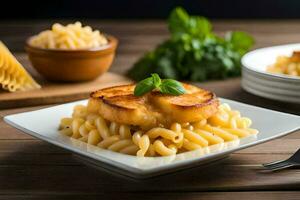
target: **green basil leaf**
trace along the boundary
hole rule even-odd
[[[180,95],[185,93],[186,92],[184,88],[181,83],[175,80],[171,79],[164,79],[162,82],[162,83],[159,89],[160,89],[161,93],[165,94],[174,95]]]
[[[161,85],[161,80],[158,74],[156,73],[152,74],[151,75],[151,76],[153,80],[154,87],[157,88]]]
[[[153,77],[148,77],[150,78],[147,78],[139,82],[136,86],[134,90],[134,95],[137,96],[141,96],[153,90],[155,87],[153,80]]]

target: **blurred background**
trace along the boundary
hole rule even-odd
[[[24,45],[27,38],[44,30],[50,29],[52,24],[58,22],[65,25],[76,21],[80,21],[85,25],[89,25],[95,29],[114,35],[119,39],[119,44],[117,52],[118,56],[115,60],[111,71],[121,73],[129,69],[144,53],[153,49],[163,41],[169,38],[169,32],[167,26],[166,19],[173,8],[180,6],[186,9],[189,14],[204,16],[212,21],[214,31],[219,35],[223,35],[228,31],[238,30],[247,32],[255,37],[255,48],[295,42],[299,42],[299,36],[300,26],[297,18],[300,18],[300,1],[294,0],[253,0],[249,1],[229,0],[150,0],[109,0],[105,1],[93,0],[68,0],[60,1],[56,0],[39,2],[31,0],[26,1],[6,1],[5,9],[1,9],[0,16],[0,39],[15,53],[24,53]],[[21,55],[20,59],[25,65],[29,65],[27,58]],[[268,36],[272,33],[272,37]]]
[[[60,1],[56,0],[39,2],[31,0],[25,1],[6,1],[0,13],[0,38],[9,46],[11,50],[19,52],[24,50],[24,43],[26,38],[43,30],[50,28],[53,23],[58,22],[64,24],[80,21],[84,24],[114,35],[118,37],[120,41],[119,53],[127,44],[131,46],[127,51],[136,51],[140,56],[144,52],[154,47],[164,39],[168,37],[168,32],[165,21],[171,10],[177,6],[181,6],[187,10],[190,14],[204,16],[212,20],[214,29],[218,34],[222,34],[229,30],[237,30],[246,31],[252,34],[256,34],[256,47],[260,47],[284,43],[280,32],[296,32],[299,28],[297,18],[300,18],[300,1],[294,0],[253,0],[249,1],[229,0],[162,0],[110,0],[106,1],[92,0],[68,0]],[[275,39],[278,32],[278,40],[264,37],[264,40],[259,36],[262,34],[269,34],[267,30],[272,30]],[[288,38],[290,42],[298,42],[298,36],[292,35]],[[134,32],[136,44],[124,35],[133,34]],[[146,35],[151,35],[146,42],[138,35]],[[283,19],[289,19],[289,24],[279,22]],[[143,44],[145,48],[137,48]],[[221,22],[226,20],[226,26]],[[118,26],[113,25],[117,20]],[[157,21],[153,27],[153,21]],[[158,35],[160,39],[154,38]],[[125,27],[128,27],[125,34]]]
[[[221,18],[256,18],[299,18],[300,14],[299,10],[300,6],[300,1],[296,0],[253,0],[249,1],[229,0],[188,0],[184,1],[180,0],[127,0],[123,1],[119,0],[109,0],[105,1],[93,0],[67,0],[61,1],[57,0],[36,2],[38,1],[26,0],[28,1],[18,1],[16,6],[16,1],[6,1],[6,9],[1,9],[0,15],[1,19],[31,19],[54,18],[90,18],[97,19],[101,18],[110,19],[136,19],[159,18],[165,18],[173,7],[178,6],[183,6],[189,13],[207,16],[207,17],[220,19]]]

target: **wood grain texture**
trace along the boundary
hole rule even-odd
[[[300,181],[300,169],[290,169],[275,173],[262,173],[258,169],[261,163],[287,158],[300,147],[300,131],[278,139],[236,152],[226,159],[214,165],[208,165],[204,168],[196,168],[143,181],[134,181],[126,179],[87,167],[80,162],[74,159],[71,153],[65,150],[36,139],[17,130],[4,123],[2,117],[9,114],[39,109],[48,106],[37,106],[24,108],[4,109],[0,110],[0,199],[136,199],[203,199],[207,200],[214,199],[299,199]],[[112,21],[84,20],[84,22],[118,37],[120,42],[116,58],[109,72],[124,75],[138,58],[168,37],[168,32],[165,23],[161,21]],[[280,21],[250,21],[228,20],[226,21],[213,21],[214,28],[218,34],[222,35],[228,30],[240,30],[247,31],[255,37],[256,41],[255,48],[288,43],[299,42],[300,20]],[[196,84],[202,87],[213,91],[219,96],[267,108],[296,114],[300,115],[300,106],[298,105],[278,102],[254,96],[242,90],[240,86],[240,79],[236,78],[223,81],[213,81]],[[23,51],[23,44],[27,37],[49,27],[54,21],[37,21],[32,22],[24,21],[25,22],[4,21],[0,22],[0,38],[14,51],[16,56],[37,79],[42,81],[31,67],[26,55]],[[51,102],[35,102],[34,106]],[[6,106],[21,106],[7,102]],[[0,92],[0,106],[3,104]],[[87,93],[79,97],[85,98]]]
[[[59,193],[65,192],[72,193],[78,191],[83,191],[87,193],[92,193],[96,191],[101,191],[106,193],[113,192],[177,192],[208,191],[242,191],[265,190],[300,190],[300,169],[292,169],[274,173],[262,173],[251,166],[223,165],[221,163],[217,165],[209,165],[205,167],[189,169],[179,172],[141,181],[138,181],[116,176],[116,174],[111,174],[85,166],[69,165],[34,165],[0,166],[1,179],[0,186],[0,193],[37,193],[40,191],[55,191]]]
[[[9,92],[3,91],[0,94],[0,108],[8,108],[29,106],[36,105],[41,105],[68,102],[88,98],[91,91],[93,91],[106,87],[123,84],[130,83],[129,79],[123,76],[108,72],[103,75],[97,79],[89,82],[73,83],[53,83],[43,80],[38,82],[42,85],[42,88],[40,89],[23,92],[7,93]]]
[[[95,81],[75,84],[60,84],[50,83],[43,80],[31,66],[25,53],[20,53],[16,54],[19,61],[25,65],[26,67],[41,84],[46,86],[42,90],[38,90],[27,93],[14,93],[0,92],[0,109],[7,108],[47,104],[54,103],[62,103],[86,98],[91,91],[110,85],[115,85],[121,83],[127,83],[130,81],[123,76],[138,58],[138,56],[127,55],[121,54],[117,56],[110,70],[111,73],[106,74]],[[275,101],[256,96],[245,91],[241,87],[241,82],[240,78],[231,78],[231,79],[215,81],[211,81],[200,83],[191,83],[198,85],[198,86],[215,92],[217,96],[234,100],[258,106],[289,113],[296,114],[300,114],[300,106],[296,104]],[[11,101],[13,99],[16,101]]]
[[[191,200],[222,200],[226,199],[235,200],[241,200],[239,199],[247,200],[251,199],[260,200],[298,200],[299,198],[300,192],[296,191],[261,191],[259,192],[201,192],[179,193],[180,192],[164,193],[159,192],[153,193],[137,193],[133,192],[131,193],[127,192],[121,194],[123,199],[139,199],[150,200],[154,199],[161,200],[171,199],[176,200],[182,199]],[[105,193],[100,191],[92,193],[86,194],[79,191],[75,193],[57,193],[45,192],[34,195],[35,194],[30,194],[18,195],[14,194],[8,195],[8,194],[0,196],[0,200],[22,200],[26,199],[41,200],[39,199],[48,200],[53,200],[62,199],[66,200],[83,199],[89,200],[100,199],[120,200],[120,193]]]

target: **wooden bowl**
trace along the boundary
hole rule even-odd
[[[30,60],[34,68],[43,76],[47,79],[53,81],[71,82],[86,81],[91,80],[96,78],[107,71],[111,65],[114,58],[116,48],[118,42],[116,38],[112,36],[107,36],[109,42],[107,45],[99,47],[100,48],[73,50],[49,49],[34,47],[29,44],[30,38],[27,40],[25,48],[28,54]]]

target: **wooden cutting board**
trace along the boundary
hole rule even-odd
[[[93,91],[106,87],[117,85],[130,83],[130,80],[124,76],[109,72],[107,72],[101,76],[97,79],[89,82],[73,83],[56,83],[48,82],[42,79],[38,80],[39,84],[41,84],[42,88],[37,90],[21,92],[10,93],[6,91],[0,91],[0,109],[20,107],[39,105],[51,104],[56,103],[62,103],[88,98],[90,93]]]

